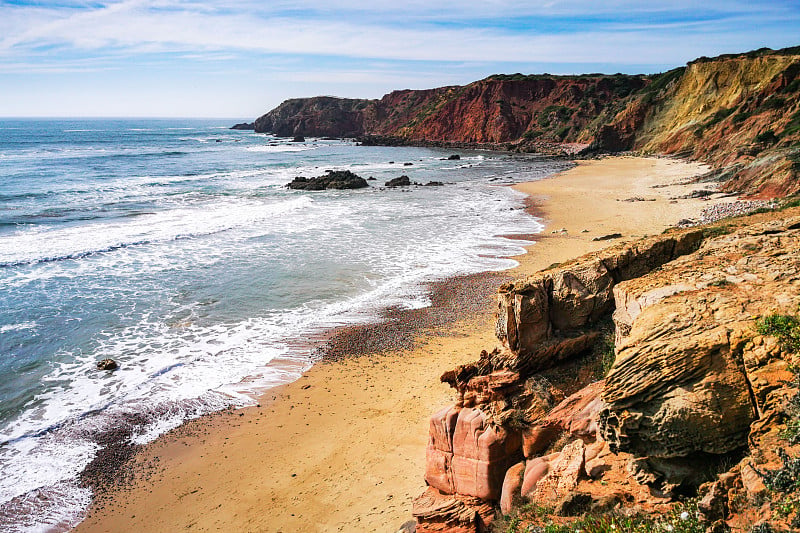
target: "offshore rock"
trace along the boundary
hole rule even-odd
[[[385,183],[385,187],[392,187],[390,188],[399,187],[410,186],[411,184],[410,178],[406,174],[401,176],[390,180]]]
[[[369,186],[366,180],[348,170],[340,171],[336,171],[328,170],[325,175],[310,179],[303,177],[298,177],[285,186],[291,189],[300,190],[315,191],[333,189],[353,189],[364,188]]]
[[[248,123],[244,122],[246,123],[240,123],[236,124],[229,129],[233,130],[254,130],[255,128],[254,123]]]
[[[118,363],[112,359],[104,359],[96,363],[96,368],[99,370],[103,370],[112,371],[118,369],[119,367]]]

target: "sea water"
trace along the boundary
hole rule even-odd
[[[565,165],[542,159],[460,150],[461,160],[447,160],[452,150],[404,147],[363,147],[350,141],[314,139],[299,142],[227,128],[230,120],[0,120],[0,528],[4,531],[65,530],[81,519],[92,494],[77,478],[99,449],[92,436],[132,414],[143,420],[130,439],[143,444],[185,421],[215,410],[252,403],[259,391],[295,379],[314,359],[300,341],[327,327],[369,320],[385,307],[422,307],[428,303],[423,283],[448,276],[509,268],[525,242],[502,236],[540,232],[541,224],[523,210],[523,197],[506,184],[543,178]],[[297,176],[314,177],[329,169],[348,169],[370,180],[367,189],[313,192],[288,190],[284,185]],[[438,180],[446,185],[386,189],[384,182],[404,174],[420,184]],[[95,362],[110,357],[121,365],[115,372],[97,371]]]

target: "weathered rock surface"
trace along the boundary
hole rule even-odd
[[[588,443],[594,441],[597,437],[597,422],[600,410],[603,406],[600,394],[604,386],[604,381],[597,381],[565,399],[555,407],[549,413],[523,432],[523,451],[526,458],[532,458],[555,442],[564,432],[574,439],[581,439]]]
[[[620,282],[641,275],[694,250],[703,238],[699,229],[672,233],[610,248],[555,269],[545,271],[521,281],[503,285],[499,292],[499,312],[496,328],[497,337],[513,355],[505,361],[494,362],[493,366],[504,366],[525,376],[586,350],[596,341],[596,333],[588,330],[614,309],[613,286]]]
[[[585,446],[582,440],[576,439],[557,453],[527,462],[524,478],[521,489],[521,495],[540,505],[552,505],[566,496],[576,488],[580,478],[585,475]]]
[[[800,253],[800,218],[789,218],[745,227],[728,235],[707,239],[697,252],[673,262],[658,271],[618,285],[614,289],[617,306],[614,317],[617,328],[616,360],[607,378],[602,397],[606,404],[600,418],[601,431],[613,448],[648,458],[642,468],[649,468],[670,487],[687,482],[693,463],[712,462],[714,457],[744,448],[760,426],[760,420],[779,409],[783,400],[777,392],[791,377],[789,359],[775,340],[757,335],[753,318],[777,311],[793,313],[800,302]]]
[[[255,129],[254,123],[248,123],[244,122],[246,123],[240,123],[236,124],[229,129],[233,130],[246,130],[246,131]]]
[[[488,424],[484,413],[476,409],[446,408],[435,414],[430,421],[430,439],[426,454],[426,480],[429,485],[447,494],[461,494],[491,500],[499,500],[506,470],[521,459],[521,434]]]
[[[287,188],[298,190],[316,191],[334,189],[353,189],[364,188],[369,186],[366,180],[348,170],[340,171],[336,171],[328,170],[325,175],[309,179],[304,177],[297,177],[291,182],[287,184]]]
[[[798,382],[789,367],[800,359],[776,339],[756,333],[755,318],[776,313],[792,315],[800,312],[800,209],[783,214],[771,213],[703,231],[673,232],[631,244],[618,245],[501,288],[498,336],[506,346],[482,354],[478,361],[444,372],[441,379],[457,389],[457,403],[432,417],[425,478],[432,487],[455,498],[478,497],[485,502],[498,502],[505,514],[520,500],[553,508],[558,515],[569,516],[624,507],[646,513],[664,512],[675,495],[698,492],[698,508],[714,531],[763,520],[786,525],[771,519],[778,499],[765,484],[764,472],[787,467],[785,425],[791,404],[797,413]],[[584,373],[580,390],[568,386],[580,361],[568,359],[589,349],[612,312],[615,329],[615,361],[605,380],[591,382]],[[794,456],[800,455],[800,444],[794,446]]]
[[[478,499],[459,495],[453,496],[442,493],[431,487],[414,500],[412,513],[417,522],[416,533],[487,533],[494,516],[494,509],[491,504]]]

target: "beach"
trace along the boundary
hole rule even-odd
[[[297,381],[268,391],[257,406],[210,415],[188,423],[145,446],[130,466],[134,482],[100,495],[86,519],[74,531],[285,531],[394,531],[411,518],[412,500],[426,488],[423,478],[428,419],[433,412],[453,401],[452,392],[438,378],[447,369],[477,359],[481,350],[495,347],[491,283],[470,289],[488,278],[464,279],[454,290],[481,298],[482,304],[465,306],[462,300],[445,301],[431,313],[451,313],[446,320],[418,318],[434,325],[421,328],[412,346],[377,343],[384,352],[349,355],[343,348],[335,356],[312,367]],[[686,218],[697,218],[704,207],[716,202],[730,202],[732,198],[681,198],[704,186],[686,181],[709,170],[702,164],[664,158],[615,157],[581,162],[576,167],[547,179],[515,186],[528,195],[529,208],[547,225],[525,255],[517,257],[518,267],[491,278],[493,284],[508,278],[517,278],[617,242],[656,234]],[[399,326],[362,332],[358,335],[394,335],[403,328]],[[347,346],[347,333],[341,334],[338,346]],[[618,238],[600,239],[618,233]]]

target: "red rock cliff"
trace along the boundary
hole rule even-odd
[[[800,193],[800,47],[775,51],[764,49],[742,54],[699,59],[666,73],[651,76],[605,75],[560,76],[540,75],[497,75],[466,85],[423,90],[397,90],[376,101],[321,97],[289,100],[255,121],[255,130],[285,136],[296,135],[350,137],[367,136],[380,143],[466,143],[487,144],[520,151],[536,151],[554,143],[580,143],[605,151],[635,150],[682,155],[710,163],[726,181],[726,189],[770,196]]]

